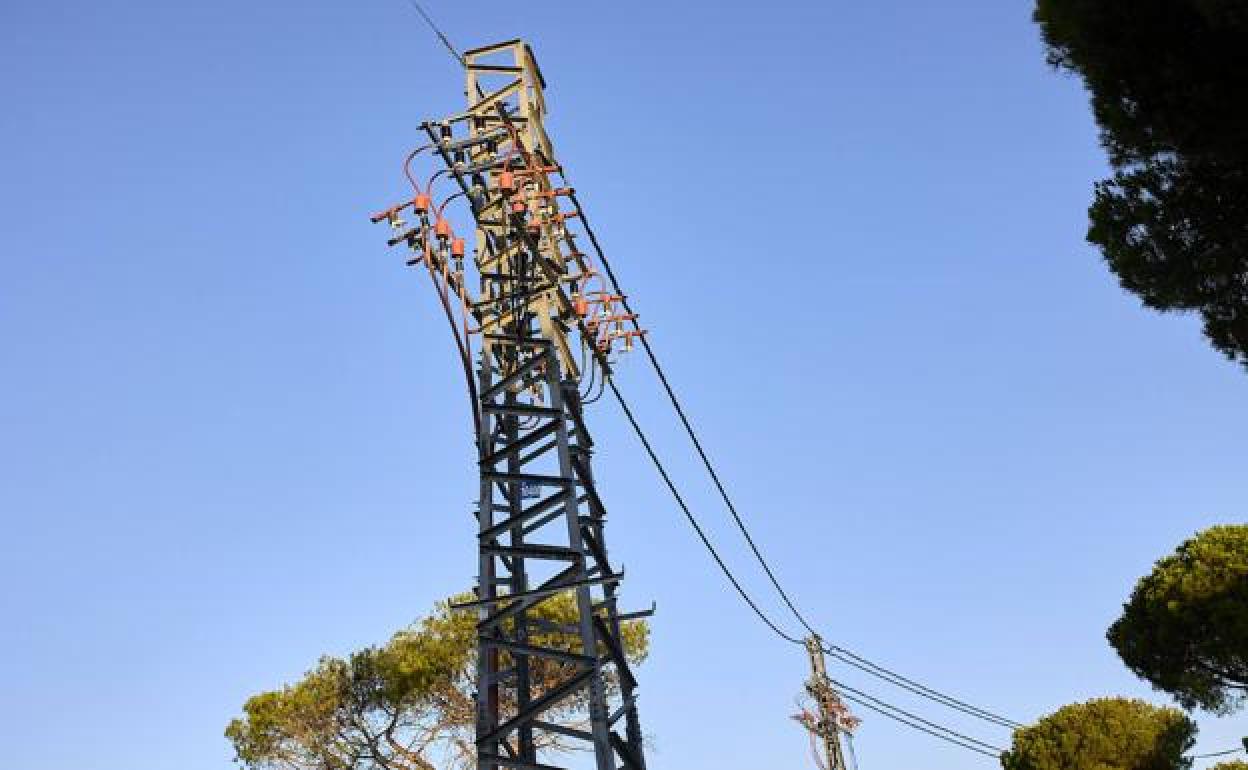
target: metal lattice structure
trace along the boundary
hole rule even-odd
[[[501,768],[552,768],[540,754],[558,740],[562,746],[593,750],[597,770],[644,770],[643,744],[636,703],[637,684],[624,653],[621,625],[650,613],[620,613],[616,594],[622,575],[609,561],[604,530],[606,511],[594,485],[591,463],[593,442],[582,417],[583,400],[610,378],[615,354],[630,347],[639,330],[624,328],[634,318],[615,309],[621,298],[608,292],[589,257],[577,248],[576,220],[584,215],[564,177],[545,129],[545,82],[529,46],[518,39],[464,53],[469,106],[465,112],[421,125],[429,143],[409,156],[405,167],[416,196],[373,217],[394,229],[391,245],[406,245],[411,253],[408,264],[429,272],[463,362],[472,407],[480,469],[480,491],[477,512],[479,557],[476,599],[465,606],[478,615],[476,748],[478,770]],[[542,603],[568,594],[574,597],[574,622],[553,627],[534,613]],[[466,239],[457,236],[447,206],[458,199],[470,213],[474,247],[467,265]],[[441,165],[424,185],[413,176],[411,164],[426,149]],[[543,719],[547,713],[572,706],[583,709],[588,718],[574,726]],[[556,684],[537,687],[534,670],[561,672]],[[452,181],[456,187],[444,200],[435,201],[435,189]],[[572,646],[552,642],[552,634],[577,640]]]

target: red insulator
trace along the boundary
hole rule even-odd
[[[574,298],[574,309],[577,316],[582,318],[586,316],[588,312],[588,301],[583,297],[577,294]]]
[[[512,201],[511,208],[512,212],[516,214],[520,214],[524,213],[526,209],[526,205],[524,201],[518,200],[519,199]]]
[[[465,241],[461,238],[454,238],[451,242],[451,253],[453,257],[462,259],[464,257],[465,249]]]
[[[498,181],[498,188],[505,194],[510,195],[515,189],[515,184],[514,175],[509,171],[505,170],[500,173]]]
[[[444,240],[451,238],[452,234],[451,226],[448,221],[440,217],[435,224],[435,234],[439,239]]]
[[[413,205],[416,212],[420,214],[427,212],[431,205],[431,200],[429,195],[422,193],[415,195],[415,197]]]

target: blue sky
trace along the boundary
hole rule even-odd
[[[799,602],[831,639],[921,680],[1024,721],[1071,701],[1117,693],[1156,697],[1121,667],[1102,636],[1136,577],[1188,535],[1214,523],[1244,521],[1248,378],[1205,346],[1194,320],[1150,314],[1120,289],[1082,238],[1091,183],[1106,172],[1080,83],[1047,69],[1026,2],[462,4],[429,0],[430,9],[462,48],[519,36],[532,42],[550,84],[551,134],[634,303],[759,540]],[[248,695],[294,679],[317,659],[381,640],[472,580],[474,465],[461,379],[427,283],[403,266],[366,215],[403,195],[398,159],[417,141],[417,123],[459,109],[463,90],[454,65],[405,2],[8,3],[0,7],[0,336],[0,517],[0,707],[8,766],[25,770],[204,770],[229,764],[222,728]],[[788,718],[805,673],[802,652],[775,641],[723,587],[611,404],[593,406],[599,485],[611,512],[612,555],[629,569],[624,595],[638,608],[657,600],[653,657],[640,672],[653,767],[803,767],[806,739]],[[745,580],[783,618],[707,486],[641,358],[625,363],[619,379],[689,497]],[[970,769],[994,764],[867,714],[856,745],[863,768]],[[993,742],[1009,737],[835,667],[833,675]],[[1202,748],[1233,747],[1247,730],[1244,717],[1202,720]]]

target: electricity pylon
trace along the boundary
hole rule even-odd
[[[528,44],[515,40],[465,52],[467,111],[422,125],[429,143],[409,156],[405,166],[416,196],[374,216],[393,227],[392,245],[406,244],[412,252],[407,264],[425,267],[436,288],[464,365],[472,407],[480,475],[476,598],[458,608],[477,611],[476,749],[478,770],[505,768],[547,770],[538,754],[556,744],[593,749],[597,770],[645,770],[635,679],[625,655],[621,626],[651,612],[620,613],[616,593],[623,574],[610,565],[604,529],[606,512],[590,471],[593,442],[582,416],[583,397],[612,375],[613,355],[643,332],[624,328],[633,317],[616,310],[620,299],[605,287],[591,259],[576,247],[575,220],[584,213],[566,182],[544,126],[546,84]],[[466,259],[466,240],[456,235],[446,204],[462,198],[471,214],[473,290]],[[536,608],[562,594],[574,597],[573,617],[564,625],[537,618]],[[423,185],[411,174],[410,163],[427,149],[443,166]],[[574,726],[542,718],[550,711],[583,706],[589,719]],[[438,180],[454,182],[454,192],[435,202]]]

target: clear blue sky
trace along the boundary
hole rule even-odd
[[[1080,84],[1046,69],[1027,2],[481,3],[427,2],[460,47],[520,36],[532,41],[549,81],[553,138],[678,388],[782,578],[831,639],[968,699],[1027,721],[1073,700],[1120,692],[1154,697],[1119,664],[1102,637],[1135,579],[1186,536],[1213,523],[1244,521],[1248,376],[1205,347],[1194,320],[1153,315],[1120,289],[1082,238],[1091,183],[1106,170]],[[379,641],[473,579],[475,544],[468,515],[476,481],[461,378],[426,281],[404,267],[366,215],[404,193],[397,165],[423,119],[459,109],[463,90],[454,65],[403,0],[174,3],[7,0],[0,9],[0,516],[0,711],[6,766],[18,770],[208,770],[229,764],[222,728],[248,695],[295,678],[318,658]],[[654,736],[653,768],[807,767],[806,739],[788,717],[806,671],[802,652],[779,643],[731,597],[675,511],[613,405],[592,408],[614,557],[629,569],[624,595],[637,607],[658,601],[653,658],[641,671],[643,723]],[[783,618],[717,506],[640,357],[624,365],[620,379],[690,497],[751,587]],[[857,742],[863,770],[987,768],[993,764],[867,714]],[[1008,737],[838,669],[836,675],[996,742]],[[1248,719],[1202,720],[1205,749],[1235,746]]]

